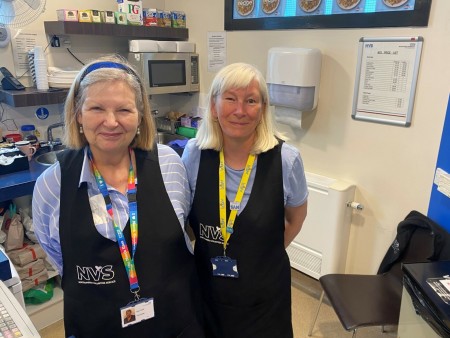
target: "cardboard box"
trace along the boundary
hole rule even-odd
[[[172,23],[171,22],[171,12],[169,11],[164,11],[166,10],[162,11],[159,14],[160,18],[159,25],[163,27],[171,27]]]
[[[68,9],[58,9],[57,12],[57,17],[58,21],[78,21],[78,10]]]
[[[117,24],[123,25],[127,25],[128,23],[128,22],[127,18],[126,13],[118,12],[114,12],[115,16],[115,20]]]
[[[160,12],[156,9],[149,8],[145,8],[144,10],[143,8],[143,24],[146,26],[158,26],[158,14]]]
[[[92,17],[92,22],[97,23],[101,23],[102,21],[101,14],[100,16],[100,11],[98,10],[93,10],[91,11]]]
[[[78,14],[79,20],[77,21],[82,22],[92,22],[92,11],[90,10],[79,10]]]
[[[126,13],[128,24],[133,25],[143,25],[143,10],[142,1],[140,0],[117,0],[119,12]]]
[[[186,26],[186,16],[184,12],[180,11],[172,11],[171,14],[172,27],[177,28],[185,28]]]
[[[115,23],[115,16],[113,11],[101,11],[100,14],[103,23]]]

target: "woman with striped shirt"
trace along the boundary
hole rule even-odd
[[[47,169],[37,180],[33,196],[33,219],[37,238],[61,275],[64,294],[64,319],[66,336],[81,337],[203,337],[198,308],[198,287],[191,245],[184,228],[189,206],[190,194],[185,170],[179,156],[169,147],[155,143],[155,127],[151,116],[147,93],[140,78],[126,61],[116,56],[109,56],[89,63],[80,72],[71,87],[65,105],[65,128],[64,143],[69,148],[58,155],[58,162]],[[135,313],[136,320],[125,323],[124,319],[128,310]]]

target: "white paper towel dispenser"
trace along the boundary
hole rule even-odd
[[[266,80],[268,87],[270,104],[274,106],[274,115],[277,122],[288,125],[294,128],[301,128],[302,111],[310,111],[316,108],[318,100],[319,87],[322,57],[320,50],[313,48],[290,48],[276,47],[269,50]]]
[[[322,56],[320,50],[313,48],[292,48],[274,47],[269,50],[266,80],[268,85],[270,101],[272,105],[292,108],[301,111],[309,111],[315,109],[317,105],[318,98]]]

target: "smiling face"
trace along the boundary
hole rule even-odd
[[[136,106],[135,93],[124,81],[118,80],[111,82],[98,82],[89,86],[85,92],[85,99],[81,108],[81,112],[77,117],[77,122],[83,127],[83,131],[93,153],[108,153],[112,155],[117,155],[127,151],[136,134],[137,128],[140,122],[140,118],[138,110]]]
[[[264,104],[259,89],[258,81],[253,80],[248,87],[235,89],[235,88],[228,89],[214,99],[212,106],[212,113],[213,117],[218,119],[222,131],[224,142],[231,141],[236,142],[252,142],[256,133],[256,129],[262,118],[262,113],[264,110]]]

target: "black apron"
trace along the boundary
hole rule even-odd
[[[236,219],[233,232],[228,243],[227,256],[237,260],[239,278],[213,277],[210,258],[223,255],[223,240],[219,228],[218,179],[219,153],[212,150],[202,150],[194,200],[190,216],[190,222],[196,237],[195,254],[204,303],[206,333],[207,337],[234,338],[238,337],[253,338],[289,338],[293,337],[291,318],[291,287],[290,264],[284,245],[284,198],[282,174],[281,143],[273,149],[258,156],[257,163],[257,171],[249,200],[245,208]],[[229,215],[229,201],[227,201],[227,220]]]
[[[159,165],[157,150],[150,152],[135,151],[136,156],[138,183],[137,189],[138,223],[138,243],[135,259],[135,263],[140,289],[140,297],[154,298],[155,317],[125,328],[121,327],[120,308],[125,306],[134,299],[117,243],[107,239],[100,235],[95,228],[89,203],[86,182],[78,189],[79,180],[84,152],[80,151],[65,151],[59,159],[61,167],[61,196],[60,235],[63,260],[64,320],[66,336],[85,337],[153,337],[161,338],[184,337],[195,338],[204,337],[200,321],[198,278],[195,273],[194,257],[188,251],[180,225],[165,188]],[[130,227],[129,221],[123,232],[131,250]]]

